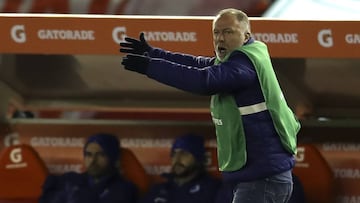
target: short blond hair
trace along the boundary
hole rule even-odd
[[[244,23],[244,24],[246,27],[248,32],[250,33],[250,24],[249,19],[246,13],[238,9],[232,8],[225,8],[227,9],[220,10],[215,17],[215,20],[224,15],[232,15],[236,16],[237,20],[240,22]]]

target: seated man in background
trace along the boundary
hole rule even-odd
[[[153,185],[141,201],[141,203],[213,203],[217,193],[220,182],[214,178],[207,174],[205,166],[205,154],[204,139],[202,136],[191,134],[186,134],[177,138],[173,144],[171,150],[171,172],[168,174],[164,174],[166,182]]]
[[[138,192],[134,184],[123,179],[119,173],[120,144],[118,138],[109,134],[96,134],[89,137],[84,147],[84,160],[86,171],[83,173],[68,172],[60,176],[50,175],[45,182],[42,194],[39,201],[41,203],[116,203],[136,203]]]

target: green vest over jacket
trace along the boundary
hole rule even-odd
[[[296,154],[296,138],[297,134],[300,129],[300,124],[291,110],[288,106],[282,92],[271,63],[270,57],[265,44],[259,41],[255,41],[252,43],[241,47],[236,50],[246,54],[255,67],[265,101],[265,107],[269,112],[272,118],[276,130],[285,149],[290,153]],[[210,109],[216,131],[217,138],[218,156],[219,167],[220,171],[235,171],[241,169],[246,163],[246,143],[241,113],[232,94],[216,94],[211,97]],[[229,53],[222,62],[227,60],[230,55]],[[222,61],[217,59],[215,63],[218,64]]]

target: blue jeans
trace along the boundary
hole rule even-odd
[[[286,172],[269,177],[259,180],[248,182],[242,182],[237,184],[234,189],[234,194],[232,203],[285,203],[289,200],[292,193],[293,186],[292,179],[292,175],[290,170]]]

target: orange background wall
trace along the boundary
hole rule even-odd
[[[52,173],[62,173],[68,171],[82,171],[82,147],[88,135],[99,132],[108,132],[116,134],[121,140],[123,146],[131,149],[142,163],[149,174],[159,174],[169,169],[169,152],[172,141],[178,135],[188,132],[194,132],[206,136],[206,145],[210,147],[216,147],[214,130],[211,124],[204,122],[189,122],[185,123],[179,122],[140,122],[135,121],[131,122],[100,124],[90,124],[86,123],[82,124],[66,124],[48,123],[44,124],[34,123],[23,123],[13,124],[11,132],[2,128],[0,144],[0,148],[13,143],[19,142],[32,145],[40,154],[45,161]],[[339,128],[325,130],[329,136],[324,135],[324,130],[314,129],[305,128],[299,136],[300,142],[309,143],[313,143],[321,152],[333,170],[337,185],[337,202],[356,202],[360,197],[360,142],[355,139],[346,136],[346,130]],[[335,136],[331,136],[331,132],[336,132],[339,131],[344,132],[341,141]],[[351,129],[354,135],[359,133]],[[317,136],[312,133],[322,133]],[[310,136],[304,135],[305,131]],[[210,159],[209,162],[215,161]]]

